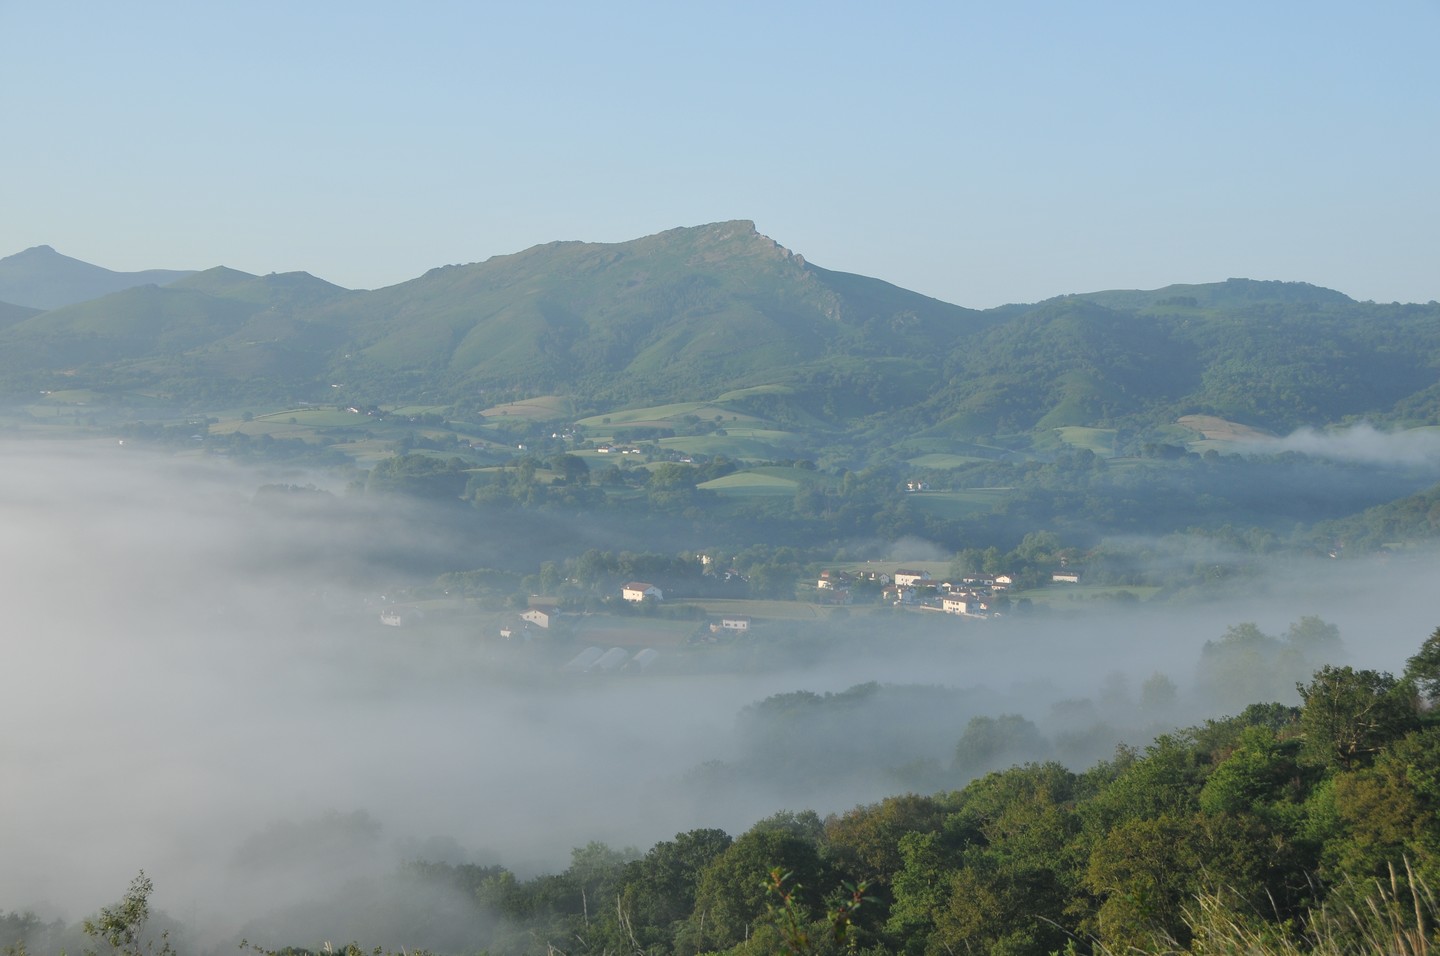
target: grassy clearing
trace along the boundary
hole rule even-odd
[[[1116,433],[1114,429],[1097,428],[1081,426],[1063,426],[1053,429],[1057,436],[1066,444],[1079,449],[1087,449],[1104,458],[1114,457]]]
[[[1192,432],[1198,432],[1206,439],[1225,441],[1249,441],[1269,439],[1275,437],[1264,431],[1214,416],[1204,415],[1186,415],[1177,419],[1176,424]]]
[[[917,468],[933,469],[937,470],[957,468],[978,462],[990,460],[984,458],[957,454],[939,453],[930,453],[906,460],[907,463]]]
[[[690,454],[721,455],[738,460],[759,461],[791,457],[790,443],[798,437],[788,432],[779,432],[756,429],[736,429],[751,434],[741,434],[686,436],[660,439],[659,444],[663,447]],[[759,436],[777,436],[774,439]]]
[[[778,476],[754,472],[739,472],[698,484],[698,488],[709,490],[728,497],[783,496],[793,495],[800,486],[798,481]]]
[[[450,405],[405,405],[386,410],[388,414],[403,416],[417,416],[431,414],[444,416],[450,411]]]
[[[651,424],[690,414],[700,414],[702,409],[709,407],[708,402],[686,402],[641,408],[612,411],[578,420],[577,424],[589,428],[602,428],[607,425],[616,425]],[[711,411],[709,416],[701,417],[711,417],[718,412]]]
[[[752,415],[736,412],[722,405],[710,402],[689,402],[608,412],[601,415],[588,417],[577,422],[579,426],[598,431],[611,428],[647,426],[654,427],[665,427],[673,425],[692,415],[707,421],[714,421],[718,417],[724,421],[726,428],[730,427],[730,423],[764,424],[765,420]]]
[[[256,419],[250,422],[236,421],[223,422],[210,426],[210,432],[217,435],[240,433],[254,438],[267,435],[275,439],[297,439],[312,443],[321,442],[321,437],[314,427],[305,424],[291,423],[287,420],[273,421]]]
[[[485,417],[515,417],[529,420],[548,421],[568,418],[574,411],[570,400],[562,396],[542,396],[504,404],[485,409],[482,413]]]
[[[749,616],[758,620],[804,620],[808,621],[828,619],[835,609],[796,601],[728,599],[705,599],[685,602],[703,608],[707,614],[717,618],[730,615]]]
[[[770,384],[750,387],[726,392],[719,396],[715,401],[720,402],[733,401],[756,395],[769,395],[773,394],[788,395],[795,393],[795,389],[790,386],[778,384]]]
[[[254,422],[273,422],[284,423],[293,418],[298,424],[316,427],[363,427],[374,422],[368,416],[330,408],[299,408],[261,414],[254,417]]]
[[[914,560],[900,560],[876,560],[835,565],[833,570],[842,570],[854,574],[877,572],[892,575],[899,570],[924,571],[930,573],[932,580],[938,582],[943,580],[949,575],[949,560],[918,559]]]
[[[101,398],[100,394],[88,389],[68,389],[64,390],[54,390],[44,394],[40,401],[44,403],[79,405],[91,404]]]
[[[390,441],[378,439],[367,439],[358,441],[333,444],[331,448],[350,457],[360,466],[369,466],[394,455],[394,444]]]

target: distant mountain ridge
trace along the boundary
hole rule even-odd
[[[877,441],[905,441],[925,447],[1074,426],[1153,428],[1170,425],[1182,414],[1207,414],[1276,431],[1365,417],[1377,421],[1431,422],[1440,412],[1440,306],[1363,303],[1310,284],[1237,279],[1153,290],[1110,290],[979,311],[944,303],[876,279],[822,269],[759,232],[749,220],[679,228],[622,243],[554,242],[473,264],[439,267],[407,282],[374,291],[349,291],[302,272],[258,277],[222,267],[37,313],[0,313],[0,389],[11,395],[55,388],[127,389],[186,403],[429,403],[481,408],[516,397],[564,393],[581,407],[599,410],[718,399],[759,418],[796,427],[859,430]]]
[[[116,272],[60,254],[49,245],[38,245],[0,260],[0,301],[37,309],[48,310],[92,299],[139,285],[152,284],[163,285],[193,273],[181,270],[149,270],[138,272]]]

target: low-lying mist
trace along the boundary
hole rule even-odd
[[[1258,597],[1177,607],[1102,610],[1092,603],[1043,616],[982,622],[910,613],[853,616],[829,634],[804,633],[770,666],[727,666],[724,648],[681,650],[690,665],[608,677],[565,674],[544,654],[519,655],[477,627],[382,628],[374,602],[410,568],[484,567],[508,542],[458,534],[393,500],[294,495],[281,507],[257,507],[254,492],[269,481],[324,484],[325,476],[246,470],[219,460],[155,457],[111,444],[0,444],[6,722],[0,748],[5,810],[0,816],[0,906],[74,920],[113,900],[141,867],[156,883],[155,905],[216,940],[259,922],[298,946],[361,935],[360,911],[381,911],[359,886],[410,859],[504,865],[522,874],[565,867],[571,848],[595,841],[643,849],[684,829],[719,826],[735,833],[781,808],[834,812],[899,791],[956,786],[985,767],[987,734],[1021,742],[1012,759],[1058,759],[1078,767],[1162,731],[1223,714],[1196,681],[1203,647],[1243,621],[1275,635],[1309,614],[1338,626],[1349,660],[1395,671],[1439,621],[1430,558],[1335,562],[1270,573]],[[778,645],[791,640],[780,623],[764,629]]]
[[[1385,466],[1426,466],[1433,468],[1440,460],[1440,431],[1430,428],[1389,431],[1383,431],[1368,423],[1362,422],[1351,426],[1324,430],[1301,428],[1282,438],[1261,440],[1246,443],[1251,449],[1270,454],[1281,452],[1297,452],[1312,457]]]

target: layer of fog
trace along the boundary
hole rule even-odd
[[[1211,713],[1190,686],[1202,645],[1243,620],[1276,634],[1305,614],[1337,624],[1355,662],[1396,671],[1438,622],[1430,560],[1315,564],[1246,601],[1163,609],[976,622],[910,614],[854,622],[830,650],[816,643],[770,667],[590,680],[503,665],[491,638],[459,628],[415,632],[378,626],[373,603],[405,562],[458,569],[483,566],[508,543],[459,536],[395,505],[319,496],[277,508],[256,508],[253,492],[266,481],[323,482],[323,476],[251,472],[222,462],[151,457],[112,445],[0,445],[0,550],[5,584],[3,655],[7,713],[0,745],[5,810],[0,816],[0,907],[75,919],[114,899],[141,867],[156,881],[156,905],[216,935],[284,906],[333,896],[344,880],[385,873],[406,858],[504,864],[522,874],[565,867],[570,848],[595,840],[643,849],[684,829],[717,826],[735,833],[782,807],[837,812],[901,788],[904,774],[859,776],[805,790],[804,781],[756,779],[727,770],[745,757],[740,715],[749,704],[789,691],[837,692],[864,682],[966,690],[958,710],[951,693],[943,717],[910,719],[915,739],[934,742],[927,759],[943,768],[970,716],[1022,713],[1053,735],[1076,713],[1098,714],[1118,729],[1153,729],[1154,715],[1128,723],[1102,711],[1128,703],[1151,674],[1167,674],[1180,688],[1167,720],[1193,722]],[[856,727],[857,746],[896,729]],[[266,940],[314,946],[318,938]],[[843,765],[844,750],[818,757]]]
[[[1303,427],[1282,438],[1247,441],[1238,446],[1243,450],[1271,454],[1289,451],[1332,460],[1390,466],[1435,466],[1440,463],[1440,431],[1428,428],[1393,431],[1384,431],[1364,422],[1350,426],[1321,430]]]

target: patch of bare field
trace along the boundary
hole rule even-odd
[[[1230,441],[1253,441],[1273,439],[1273,435],[1260,429],[1226,420],[1215,416],[1203,415],[1188,415],[1178,418],[1176,424],[1199,433],[1207,440]]]

